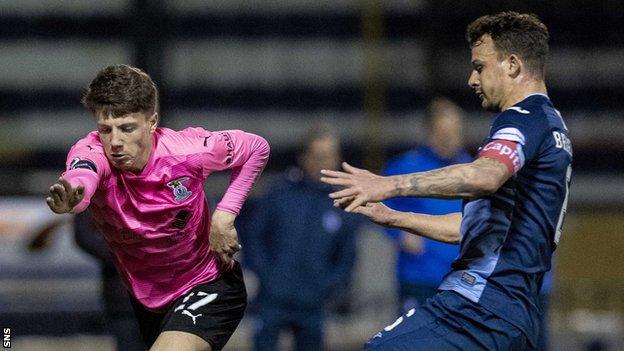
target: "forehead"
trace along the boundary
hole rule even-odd
[[[495,45],[492,39],[489,35],[485,34],[478,40],[474,44],[471,49],[472,58],[472,62],[479,61],[488,61],[493,59],[497,59],[498,53],[496,50]]]
[[[448,113],[440,114],[439,114],[432,118],[432,124],[437,125],[443,125],[447,124],[454,125],[459,125],[461,122],[461,116],[457,113],[453,113],[449,111],[446,112]]]
[[[339,143],[337,137],[331,136],[324,136],[317,139],[312,140],[309,144],[307,149],[312,152],[324,151],[328,150],[338,149]]]
[[[146,115],[142,113],[132,113],[117,117],[114,117],[110,114],[106,114],[102,111],[99,111],[96,113],[97,123],[103,125],[119,125],[131,123],[139,123],[146,120]]]

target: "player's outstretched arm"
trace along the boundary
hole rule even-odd
[[[72,187],[68,181],[61,177],[59,178],[57,183],[53,184],[49,189],[49,195],[46,199],[46,202],[51,210],[55,213],[59,214],[71,212],[73,208],[81,202],[84,196],[84,186]]]
[[[344,207],[346,212],[351,212],[356,208],[370,202],[378,202],[395,196],[408,196],[442,198],[474,198],[494,193],[511,175],[506,165],[498,160],[486,157],[481,157],[471,163],[448,166],[432,171],[384,177],[376,175],[366,170],[360,169],[343,163],[344,171],[323,170],[321,181],[345,188],[329,195],[335,200],[340,207]]]
[[[361,214],[367,217],[372,221],[383,226],[400,229],[407,232],[441,242],[457,244],[460,242],[460,225],[462,217],[461,213],[455,213],[444,215],[429,215],[407,212],[397,211],[389,208],[383,204],[378,202],[370,202],[363,206],[356,207],[352,212]]]
[[[400,196],[434,197],[437,198],[474,198],[492,194],[498,190],[507,180],[511,175],[506,165],[500,161],[489,157],[480,157],[471,163],[454,165],[422,173],[415,173],[399,176],[398,185],[398,192]]]
[[[218,170],[231,169],[231,180],[221,200],[217,205],[217,209],[223,210],[232,213],[238,214],[251,188],[264,168],[268,160],[270,149],[268,142],[260,136],[238,130],[233,130],[212,133],[213,137],[209,139],[206,144],[210,151],[205,153],[204,168],[206,175]]]

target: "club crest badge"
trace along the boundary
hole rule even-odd
[[[188,198],[193,193],[187,189],[187,188],[182,184],[190,179],[189,177],[182,177],[171,181],[166,184],[173,190],[173,194],[175,198],[175,201],[180,202]]]

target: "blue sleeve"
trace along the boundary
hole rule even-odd
[[[545,136],[545,132],[549,130],[544,119],[540,116],[518,107],[517,109],[508,109],[499,114],[495,119],[492,126],[488,141],[493,140],[507,140],[516,142],[520,144],[522,149],[522,164],[529,162],[537,156]]]

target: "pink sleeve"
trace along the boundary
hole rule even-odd
[[[76,187],[80,185],[84,187],[84,196],[82,201],[72,209],[71,213],[79,213],[85,210],[89,205],[92,197],[99,185],[101,179],[110,172],[110,167],[98,140],[93,139],[93,135],[89,135],[88,137],[79,141],[73,146],[68,154],[66,164],[66,170],[61,176],[70,183],[72,187]]]
[[[227,131],[213,132],[206,142],[211,151],[206,153],[203,162],[203,168],[205,177],[213,171],[232,169],[231,181],[222,199],[217,205],[217,209],[229,212],[238,215],[243,203],[255,181],[267,163],[270,149],[268,142],[262,137],[239,130],[231,130]]]
[[[97,173],[86,169],[73,169],[63,173],[62,177],[70,183],[74,188],[80,185],[84,186],[84,196],[81,202],[75,206],[71,211],[71,213],[79,213],[85,210],[89,205],[92,197],[99,183],[99,177]]]

